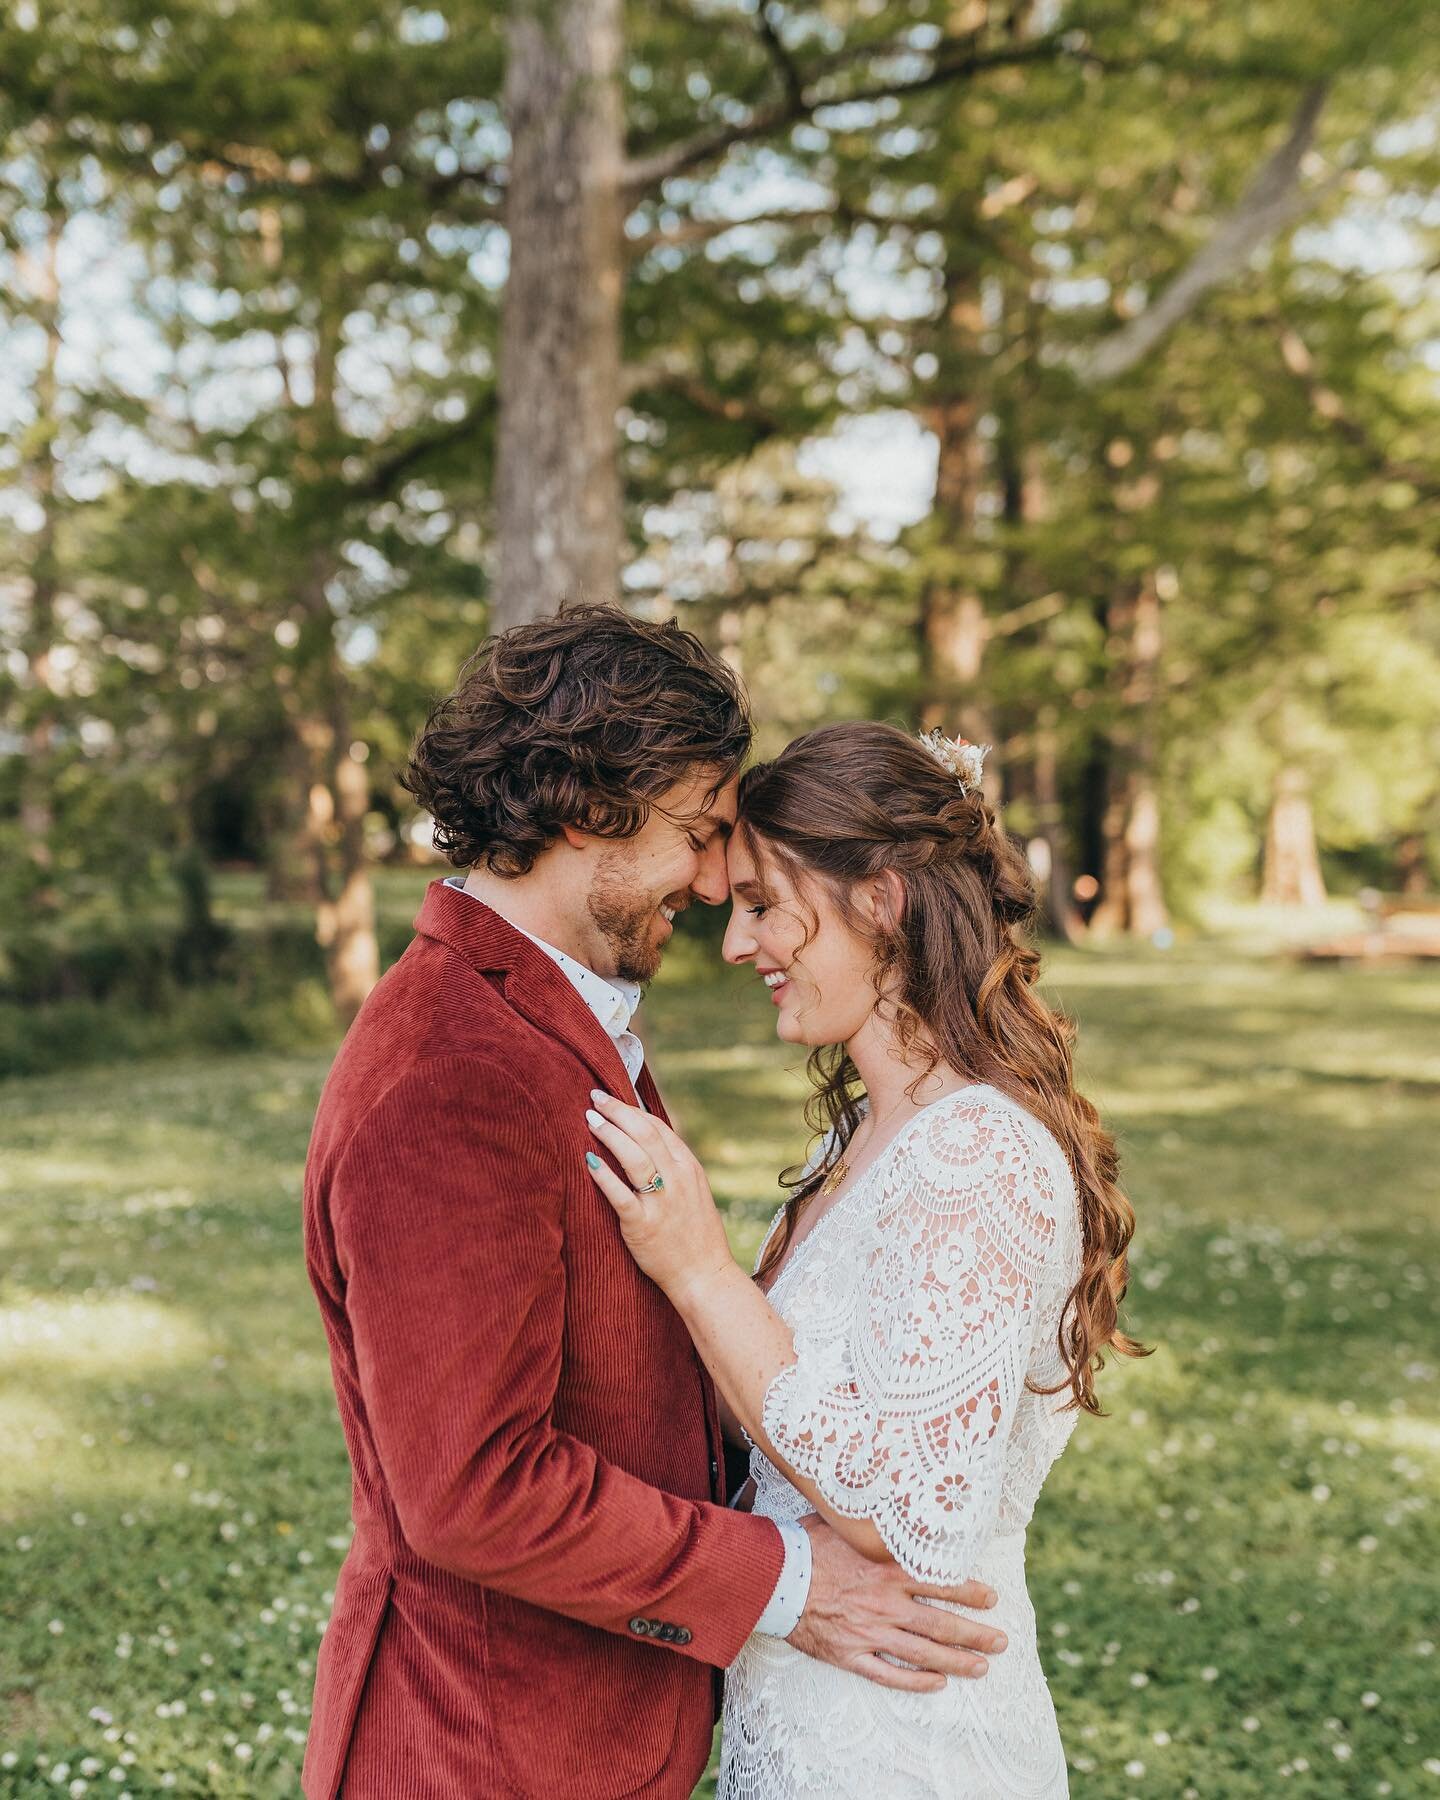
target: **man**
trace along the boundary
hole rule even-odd
[[[665,1116],[630,1018],[683,908],[726,898],[724,843],[751,728],[734,678],[688,633],[587,606],[490,640],[424,730],[404,780],[436,820],[436,841],[465,876],[431,884],[411,946],[372,994],[345,1040],[321,1099],[305,1175],[306,1262],[322,1311],[353,1475],[355,1532],[320,1655],[303,1791],[315,1800],[489,1800],[493,1797],[688,1797],[708,1760],[718,1676],[755,1629],[785,1636],[799,1649],[897,1686],[915,1673],[873,1656],[922,1634],[926,1667],[944,1676],[973,1673],[994,1635],[972,1620],[926,1603],[895,1567],[866,1561],[815,1519],[786,1527],[724,1507],[722,1441],[714,1391],[674,1310],[635,1267],[585,1167],[587,1096],[597,1085]],[[945,1596],[976,1608],[990,1596],[973,1584]]]

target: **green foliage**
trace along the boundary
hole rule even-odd
[[[333,1037],[334,1019],[326,988],[324,961],[304,906],[282,907],[262,902],[254,878],[220,879],[214,916],[206,915],[200,944],[181,907],[152,897],[147,911],[118,905],[113,893],[74,891],[66,914],[46,927],[0,938],[0,1079],[182,1050],[270,1048],[323,1045]],[[393,961],[406,945],[427,876],[398,870],[379,879],[378,932],[383,963]]]
[[[706,3],[629,7],[622,87],[632,159],[700,146],[668,180],[637,185],[625,229],[623,464],[635,603],[679,610],[744,664],[769,744],[824,717],[982,707],[1019,825],[1032,827],[1036,721],[1054,717],[1070,860],[1092,856],[1096,803],[1138,731],[1116,612],[1138,583],[1164,586],[1162,670],[1147,725],[1172,905],[1181,912],[1253,871],[1276,772],[1308,775],[1323,847],[1391,881],[1440,866],[1436,718],[1434,297],[1437,59],[1421,5],[1342,0],[1318,19],[1297,1],[1005,7],[922,0],[811,6]],[[503,9],[329,0],[301,16],[268,0],[227,8],[73,1],[0,21],[0,341],[17,381],[0,414],[0,555],[7,568],[0,611],[0,901],[54,911],[74,886],[109,874],[141,905],[195,842],[221,849],[215,811],[228,806],[237,850],[313,885],[339,834],[303,813],[352,743],[367,759],[372,850],[414,822],[393,776],[425,708],[485,632],[500,292],[506,265]],[[1152,304],[1223,226],[1315,83],[1329,84],[1297,220],[1221,282],[1123,381],[1087,380],[1084,358]],[[857,525],[803,453],[818,435],[879,411],[907,415],[918,432],[968,436],[974,468],[893,543]],[[978,678],[938,666],[920,628],[928,605],[963,593],[981,603],[989,634]]]

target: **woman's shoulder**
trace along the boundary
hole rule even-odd
[[[972,1178],[997,1169],[1025,1178],[1026,1184],[1052,1187],[1057,1208],[1074,1195],[1069,1158],[1052,1130],[1020,1101],[990,1082],[968,1083],[919,1110],[908,1131],[910,1155],[943,1176],[963,1173]]]

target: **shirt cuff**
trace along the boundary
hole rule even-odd
[[[796,1626],[805,1608],[812,1578],[812,1551],[809,1535],[803,1526],[794,1521],[773,1521],[781,1534],[784,1546],[784,1561],[773,1595],[753,1629],[758,1633],[779,1638],[787,1638]]]

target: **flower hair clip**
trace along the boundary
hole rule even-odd
[[[991,747],[975,745],[963,739],[950,739],[937,727],[920,735],[919,742],[941,766],[956,779],[963,793],[977,791],[982,784],[984,759]]]

